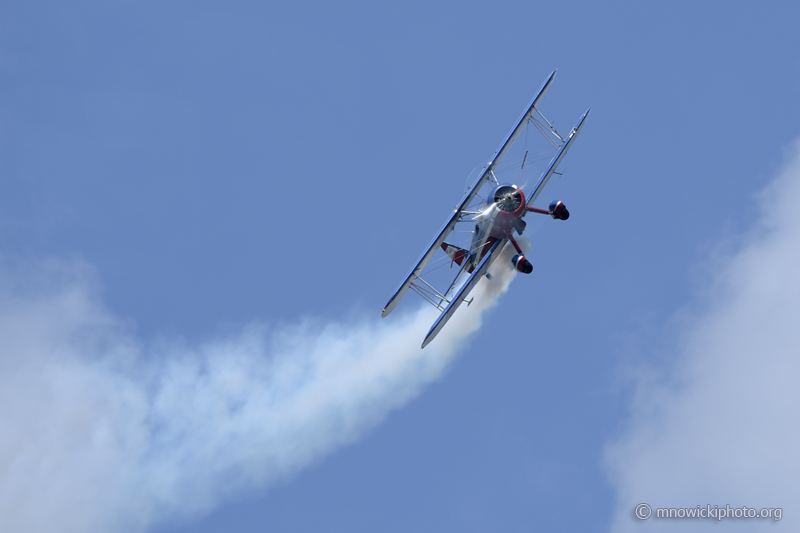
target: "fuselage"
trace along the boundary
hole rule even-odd
[[[466,267],[470,271],[477,265],[494,242],[500,239],[510,237],[512,229],[517,229],[520,234],[520,222],[524,226],[522,219],[526,212],[526,201],[522,190],[515,185],[507,184],[500,184],[492,190],[487,207],[476,218],[476,224],[470,249],[470,264]]]

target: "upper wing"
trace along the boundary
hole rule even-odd
[[[524,129],[536,108],[546,94],[556,74],[557,70],[549,76],[498,149],[483,171],[450,216],[397,289],[383,309],[382,316],[386,317],[394,308],[404,296],[411,284],[415,280],[447,236],[453,230],[461,215],[463,210],[470,204],[481,187],[488,181],[494,170],[500,163],[520,133]]]
[[[487,272],[489,267],[496,257],[496,252],[500,252],[508,239],[504,238],[496,241],[488,251],[477,268],[473,272],[466,282],[452,299],[448,305],[431,328],[424,340],[422,344],[422,348],[429,344],[441,330],[471,291],[477,284],[481,277]]]
[[[539,195],[556,169],[558,165],[564,157],[569,149],[571,144],[581,131],[585,120],[588,116],[591,110],[587,110],[581,117],[576,125],[571,131],[567,139],[562,145],[537,183],[536,187],[530,195],[526,205],[532,205]]]

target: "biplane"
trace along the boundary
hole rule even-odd
[[[540,112],[539,107],[555,77],[557,70],[548,77],[493,156],[480,170],[476,179],[389,300],[382,312],[383,318],[390,314],[410,288],[438,309],[441,313],[430,329],[422,344],[423,349],[435,338],[463,302],[472,303],[466,299],[483,275],[492,281],[488,269],[508,243],[517,251],[509,265],[521,273],[530,274],[533,269],[514,236],[522,234],[526,227],[525,216],[529,213],[548,215],[557,220],[568,220],[569,212],[562,201],[553,201],[546,210],[533,205],[565,156],[581,130],[590,110],[586,111],[565,138],[560,135],[553,124]],[[549,151],[545,160],[549,160],[531,191],[525,194],[522,186],[501,182],[496,174],[500,173],[500,164],[522,132],[529,126],[533,126],[547,139]],[[440,250],[444,252],[443,260],[459,267],[455,277],[444,291],[438,290],[422,277],[432,258]],[[458,227],[468,227],[469,241],[462,245],[452,244],[445,241]],[[524,169],[528,153],[526,149],[520,168]],[[469,276],[458,286],[464,275]]]

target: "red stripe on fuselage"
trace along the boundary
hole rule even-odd
[[[471,266],[468,270],[469,273],[472,273],[476,265],[480,263],[480,262],[486,254],[487,252],[498,239],[490,235],[487,239],[482,249],[479,257],[477,261],[475,261],[473,266]]]

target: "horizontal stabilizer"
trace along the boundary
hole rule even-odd
[[[450,258],[457,264],[461,266],[464,260],[468,257],[469,253],[467,250],[446,242],[441,243],[441,247]]]

